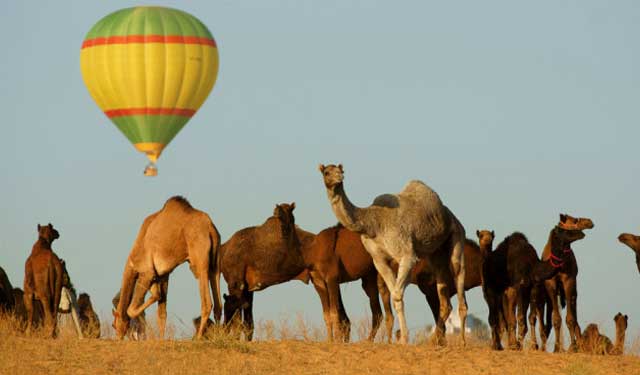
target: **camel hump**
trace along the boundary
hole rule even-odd
[[[419,180],[410,180],[405,186],[399,195],[403,197],[409,198],[430,205],[443,205],[437,193],[427,185],[423,182]]]
[[[181,196],[173,196],[166,201],[164,206],[163,209],[179,208],[186,209],[193,209],[192,205],[190,203],[185,197]]]

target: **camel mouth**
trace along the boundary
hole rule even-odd
[[[617,237],[618,241],[626,245],[632,238],[632,235],[627,233],[622,233],[624,234],[621,234]]]

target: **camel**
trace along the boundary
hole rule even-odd
[[[211,339],[215,338],[216,329],[216,325],[214,323],[210,318],[208,318],[205,324],[205,330],[203,336],[206,339]],[[201,317],[197,317],[193,318],[192,320],[196,333],[199,327],[201,321]],[[196,338],[195,334],[193,338]]]
[[[0,312],[9,312],[13,311],[15,303],[12,292],[13,287],[7,275],[2,267],[0,267]]]
[[[143,311],[140,315],[135,318],[130,319],[128,328],[125,336],[132,340],[137,341],[146,339],[146,329],[147,325],[145,312]],[[120,291],[118,291],[112,300],[112,305],[113,307],[112,312],[115,316],[115,310],[119,304],[120,296]],[[112,325],[113,328],[116,329],[115,320]],[[152,284],[152,288],[157,287],[157,284]],[[164,281],[168,283],[168,277]],[[197,327],[196,332],[197,334]]]
[[[309,277],[301,251],[301,247],[313,241],[314,235],[296,227],[293,212],[296,203],[276,205],[272,216],[267,219],[262,225],[242,229],[238,231],[227,241],[221,246],[221,270],[228,287],[228,295],[224,294],[224,321],[226,325],[239,323],[240,318],[244,321],[244,329],[247,340],[251,341],[253,333],[253,293],[265,289],[271,286],[295,279],[308,283]],[[205,325],[207,319],[203,319],[200,324]]]
[[[44,324],[49,336],[55,337],[56,333],[58,309],[62,292],[63,276],[63,268],[60,260],[54,252],[51,247],[52,242],[59,237],[59,232],[50,223],[44,227],[38,224],[37,228],[38,234],[38,239],[33,246],[32,251],[25,264],[24,293],[24,302],[27,315],[27,334],[31,331],[33,321],[33,300],[37,299],[43,304],[44,320]]]
[[[578,339],[578,347],[581,352],[592,354],[603,355],[607,354],[612,355],[622,355],[624,352],[624,342],[628,319],[626,315],[619,313],[613,318],[616,325],[616,339],[615,346],[607,336],[600,334],[597,324],[592,323],[587,326],[585,330]]]
[[[629,233],[623,233],[619,235],[618,240],[622,243],[626,245],[634,251],[636,258],[636,263],[639,273],[640,271],[640,237]]]
[[[144,221],[127,260],[122,277],[121,296],[114,317],[117,338],[122,339],[127,332],[129,320],[137,317],[151,304],[158,302],[159,331],[160,337],[164,337],[166,322],[166,306],[169,274],[179,265],[188,261],[192,272],[198,281],[200,295],[202,324],[197,333],[198,338],[202,337],[207,317],[211,314],[212,305],[209,283],[214,295],[214,317],[217,323],[222,315],[219,281],[220,275],[219,260],[220,235],[207,213],[195,209],[184,197],[176,196],[167,200],[161,210],[148,216]],[[146,292],[150,290],[150,297],[144,302]]]
[[[526,316],[529,305],[538,306],[537,302],[540,297],[536,292],[542,290],[533,287],[554,276],[559,272],[559,268],[570,259],[570,253],[566,251],[572,242],[584,238],[584,233],[577,229],[566,229],[557,225],[551,230],[546,248],[550,253],[550,261],[540,261],[535,250],[522,233],[516,232],[505,238],[487,258],[483,267],[483,290],[485,299],[489,307],[489,321],[492,333],[492,349],[497,350],[502,350],[499,322],[500,314],[503,313],[507,328],[509,348],[514,349],[520,349],[524,338],[528,330]],[[532,340],[536,339],[532,325]],[[516,329],[518,329],[518,338],[516,338]]]
[[[390,341],[393,324],[393,318],[390,302],[390,294],[383,281],[379,278],[371,257],[362,244],[359,234],[351,231],[339,224],[323,230],[317,234],[311,245],[302,248],[303,259],[309,270],[312,282],[320,298],[323,310],[323,315],[327,331],[327,336],[330,341],[339,338],[345,341],[349,341],[350,331],[350,322],[342,303],[339,284],[361,279],[362,287],[368,297],[372,315],[372,327],[368,337],[369,342],[374,339],[383,317],[379,299],[379,293],[382,297],[387,317],[387,336]]]
[[[440,314],[437,323],[435,341],[440,344],[444,344],[444,324],[451,311],[447,281],[450,277],[454,277],[458,299],[459,311],[462,328],[461,332],[463,343],[467,308],[464,287],[465,270],[463,253],[465,234],[464,228],[455,216],[441,201],[438,195],[421,181],[410,181],[399,194],[387,194],[377,197],[371,206],[364,208],[355,207],[347,198],[344,188],[344,171],[342,165],[320,165],[319,169],[322,175],[331,206],[339,222],[348,229],[360,234],[364,247],[372,257],[377,270],[384,280],[391,294],[394,306],[398,315],[401,333],[400,343],[408,343],[408,331],[404,311],[404,291],[410,280],[410,273],[418,259],[427,259],[434,269],[440,303]],[[391,266],[392,260],[398,264],[398,271],[396,276]]]
[[[554,352],[562,352],[562,347],[560,331],[562,324],[559,299],[567,301],[566,323],[569,333],[571,342],[570,347],[570,351],[577,351],[576,335],[580,333],[580,328],[578,324],[577,307],[577,280],[578,268],[577,261],[570,246],[565,249],[568,253],[568,257],[567,261],[562,263],[554,277],[549,279],[544,282],[548,297],[551,303],[552,318],[552,322],[546,321],[545,334],[542,338],[542,347],[546,348],[546,341],[550,332],[552,323],[554,328],[556,341],[555,342]],[[560,214],[559,226],[569,229],[583,230],[586,229],[591,229],[595,226],[590,218],[575,218],[566,214]],[[548,243],[542,254],[542,260],[546,262],[552,258]]]
[[[79,309],[79,317],[81,329],[84,336],[90,338],[100,338],[100,322],[98,316],[94,310],[91,301],[90,296],[86,293],[81,293],[78,298],[77,302]]]

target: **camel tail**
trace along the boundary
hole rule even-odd
[[[209,232],[211,244],[210,272],[213,276],[213,279],[210,279],[211,288],[213,289],[214,309],[214,318],[217,324],[219,323],[222,316],[222,307],[220,287],[221,261],[221,242],[219,233],[211,221]]]

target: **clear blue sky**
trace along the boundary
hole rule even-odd
[[[14,284],[22,285],[24,263],[36,238],[36,224],[52,222],[62,233],[54,248],[67,262],[78,290],[90,292],[98,309],[108,315],[112,296],[119,287],[124,263],[143,218],[177,193],[210,214],[225,240],[236,230],[263,222],[277,202],[297,202],[296,222],[307,230],[318,231],[335,223],[316,164],[338,162],[345,165],[347,190],[355,204],[367,205],[380,193],[399,191],[409,179],[421,179],[432,186],[463,223],[470,237],[480,228],[494,229],[499,240],[516,230],[523,231],[540,251],[560,211],[593,218],[596,227],[574,248],[580,265],[578,310],[580,323],[599,322],[612,334],[612,316],[620,310],[630,316],[630,337],[638,336],[640,317],[637,288],[640,280],[632,252],[615,240],[620,231],[640,232],[637,194],[640,178],[638,158],[640,81],[639,6],[635,1],[502,2],[407,2],[340,1],[156,2],[193,13],[207,25],[219,44],[221,64],[218,81],[209,99],[163,154],[155,180],[141,176],[145,161],[99,110],[85,89],[79,70],[80,44],[90,27],[109,12],[138,4],[127,1],[91,2],[87,1],[43,2],[0,1],[0,83],[0,111],[3,115],[0,155],[0,263]],[[299,312],[321,327],[321,306],[313,288],[293,281],[256,294],[255,318],[279,320],[283,312],[293,316]],[[185,264],[171,278],[168,309],[171,317],[187,320],[199,312],[197,285]],[[413,285],[406,294],[408,325],[414,330],[433,321],[422,296]],[[341,287],[351,318],[362,317],[369,306],[358,282]],[[486,320],[487,309],[479,289],[469,293],[470,311]]]

